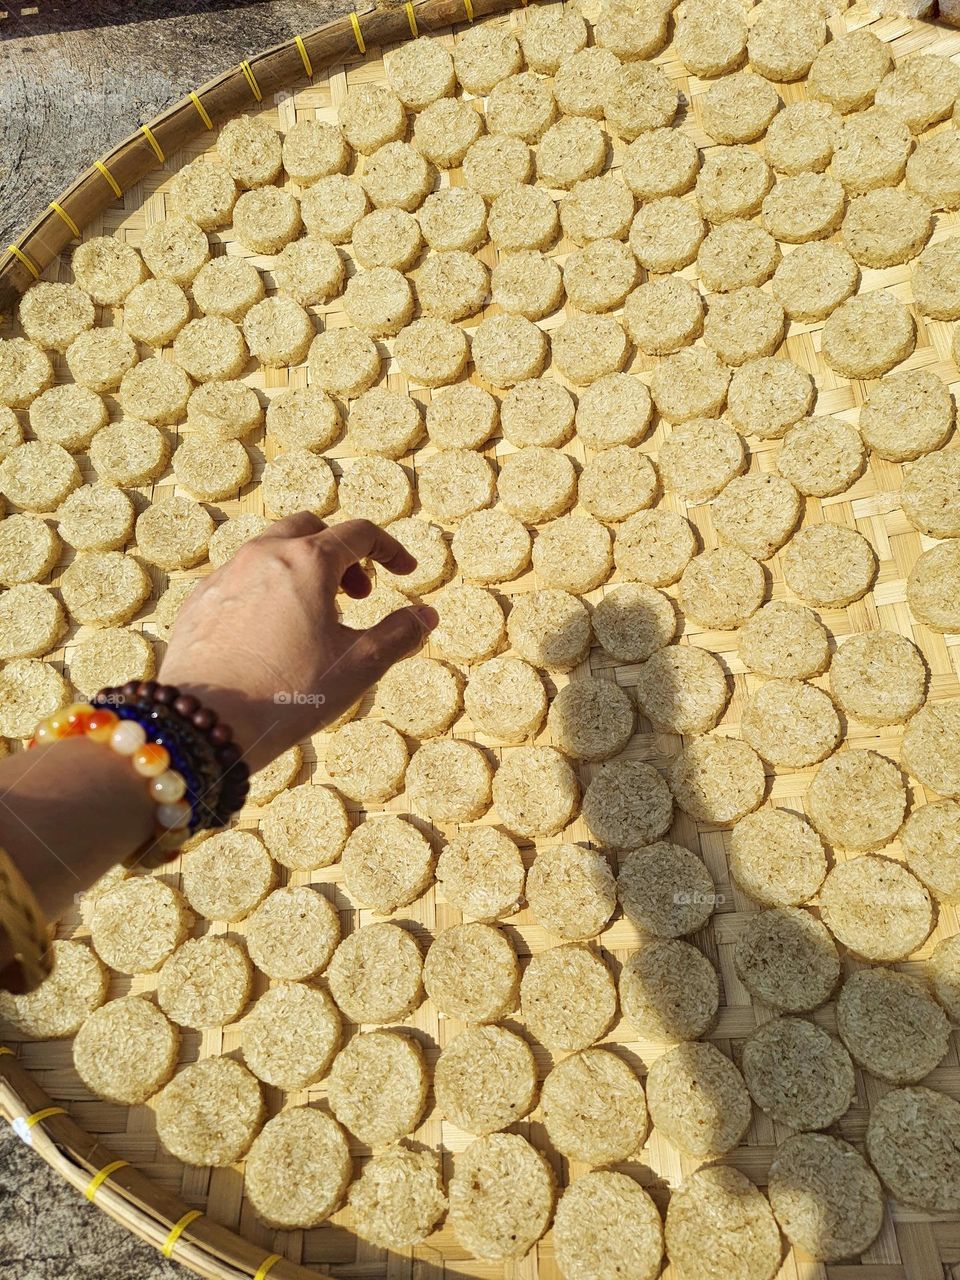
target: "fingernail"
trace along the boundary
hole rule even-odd
[[[439,615],[435,609],[426,605],[416,606],[414,611],[419,621],[426,631],[431,631],[438,625],[439,619]]]

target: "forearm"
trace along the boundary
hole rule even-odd
[[[153,807],[144,780],[135,774],[128,759],[89,739],[76,737],[17,754],[0,762],[0,846],[8,853],[35,894],[42,911],[51,920],[60,916],[75,898],[105,870],[134,852],[152,833]],[[0,930],[0,955],[5,944]]]

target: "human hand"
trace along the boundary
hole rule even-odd
[[[388,534],[369,521],[350,520],[329,528],[313,514],[302,512],[273,524],[267,532],[243,545],[227,563],[203,580],[188,597],[177,618],[158,679],[196,697],[230,726],[252,773],[297,742],[340,716],[396,661],[417,649],[437,622],[436,612],[428,606],[411,606],[394,612],[367,631],[352,630],[339,623],[334,601],[338,588],[354,598],[365,598],[372,588],[360,562],[369,557],[394,573],[405,574],[416,568],[416,559]]]

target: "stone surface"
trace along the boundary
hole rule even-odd
[[[343,0],[269,0],[263,4],[239,0],[73,0],[9,0],[0,9],[0,83],[0,246],[15,240],[75,176],[122,139],[190,91],[251,54],[329,21],[354,7]]]
[[[189,1272],[169,1261],[92,1205],[57,1175],[42,1159],[22,1143],[7,1125],[0,1126],[0,1274],[13,1280],[188,1280]]]

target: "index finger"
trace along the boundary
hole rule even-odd
[[[351,564],[370,558],[391,572],[402,575],[412,572],[417,566],[417,560],[399,541],[371,521],[354,518],[327,528],[315,535],[317,545],[331,557],[340,577]]]

